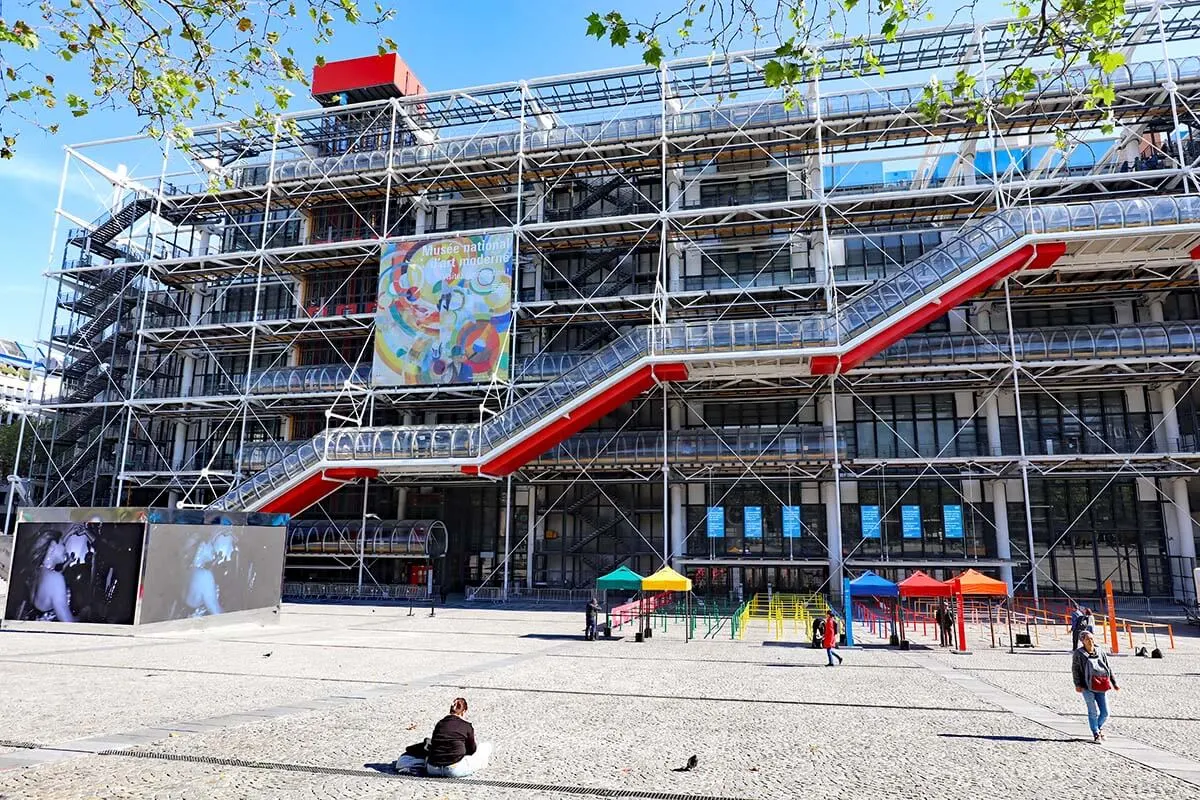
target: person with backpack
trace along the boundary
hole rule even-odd
[[[1088,631],[1094,634],[1095,630],[1095,619],[1089,607],[1083,607],[1075,612],[1072,616],[1072,651],[1078,650],[1081,635],[1084,631]]]
[[[838,636],[839,632],[837,620],[832,610],[828,610],[825,620],[823,636],[823,645],[826,651],[828,660],[827,666],[835,666],[833,660],[836,657],[839,666],[843,663],[843,658],[835,650],[838,644]]]
[[[1072,636],[1072,652],[1078,648],[1078,627],[1080,619],[1083,615],[1083,609],[1076,602],[1071,612],[1068,622],[1068,629]]]
[[[1107,655],[1100,650],[1096,643],[1094,633],[1085,629],[1080,632],[1080,646],[1072,653],[1072,675],[1076,691],[1083,695],[1087,709],[1089,723],[1094,743],[1102,743],[1105,739],[1103,727],[1108,718],[1107,692],[1120,690],[1108,661]]]
[[[824,618],[818,617],[814,617],[812,625],[812,641],[811,645],[813,649],[821,648],[823,642],[825,626]]]

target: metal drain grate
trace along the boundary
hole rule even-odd
[[[567,785],[541,784],[485,779],[473,779],[431,778],[370,770],[260,761],[131,750],[106,750],[98,753],[99,756],[116,756],[256,769],[356,777],[377,778],[444,783],[458,783],[496,788],[613,798],[628,798],[636,800],[743,800],[735,797],[662,792]]]
[[[0,739],[0,747],[5,747],[19,749],[41,749],[44,745],[30,742]]]

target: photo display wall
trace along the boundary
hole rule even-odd
[[[123,627],[279,607],[288,515],[166,510],[138,508],[26,508],[19,513],[11,563],[8,567],[9,589],[2,619],[14,623],[87,624]]]
[[[145,522],[85,521],[19,522],[16,531],[4,619],[25,622],[84,623],[133,626],[140,575]]]
[[[146,585],[139,616],[139,624],[176,620],[273,607],[279,603],[286,536],[284,528],[225,525],[190,525],[156,524],[150,526],[146,546]]]

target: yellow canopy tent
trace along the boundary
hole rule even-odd
[[[664,566],[662,569],[642,579],[641,587],[643,592],[684,592],[686,606],[684,627],[685,631],[685,642],[689,640],[690,603],[690,593],[692,589],[692,581],[674,570],[668,566]],[[648,626],[644,635],[649,635],[650,628]]]
[[[692,581],[674,570],[668,566],[664,566],[662,569],[642,579],[641,585],[642,591],[671,591],[690,592],[692,588]]]

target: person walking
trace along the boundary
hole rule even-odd
[[[1085,630],[1094,634],[1095,630],[1095,619],[1090,608],[1084,607],[1073,616],[1072,631],[1072,651],[1078,650],[1081,635]]]
[[[1109,716],[1107,697],[1109,691],[1119,691],[1119,687],[1109,664],[1107,656],[1097,645],[1094,633],[1085,629],[1080,632],[1080,646],[1072,653],[1072,676],[1076,691],[1083,695],[1087,710],[1089,725],[1095,743],[1099,744],[1105,740],[1103,728]]]
[[[426,772],[429,776],[460,778],[467,777],[487,766],[493,747],[491,743],[476,744],[473,726],[465,719],[468,708],[467,700],[460,697],[453,701],[449,714],[437,723],[428,744],[426,759]]]
[[[940,647],[947,647],[952,646],[953,642],[952,632],[954,623],[954,615],[948,606],[945,600],[941,600],[935,614],[935,623],[939,631]]]
[[[1080,620],[1084,615],[1083,610],[1077,603],[1074,606],[1069,618],[1069,630],[1072,636],[1072,645],[1071,649],[1073,653],[1078,647],[1078,643],[1080,627],[1079,628]]]
[[[823,638],[823,645],[827,654],[828,661],[826,666],[834,666],[834,657],[840,666],[844,659],[834,650],[838,645],[838,622],[832,610],[828,610],[825,620]]]
[[[589,599],[585,612],[585,640],[592,641],[597,638],[597,618],[600,608],[594,597]]]
[[[821,647],[823,643],[825,624],[824,619],[820,617],[814,617],[812,625],[812,641],[811,645],[813,649],[817,649]]]

